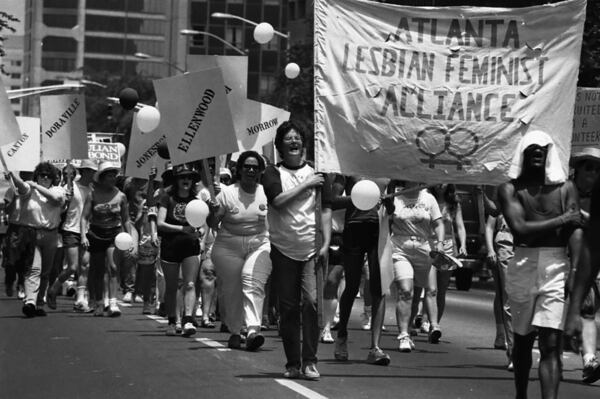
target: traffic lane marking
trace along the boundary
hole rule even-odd
[[[275,379],[276,382],[285,387],[292,390],[301,395],[307,398],[312,399],[326,399],[328,398],[298,383],[297,382],[285,379]]]

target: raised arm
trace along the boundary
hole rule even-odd
[[[455,222],[459,248],[458,249],[458,255],[467,255],[466,244],[466,229],[464,223],[462,212],[462,206],[458,202],[455,217]]]

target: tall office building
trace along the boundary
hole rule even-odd
[[[24,27],[24,4],[16,0],[6,1],[0,5],[0,9],[18,19],[18,21],[10,21],[9,26],[14,29],[14,32],[6,28],[1,32],[4,38],[3,45],[5,55],[0,60],[4,67],[6,74],[0,77],[6,90],[16,90],[22,88],[23,72]],[[10,101],[13,112],[18,116],[22,114],[21,105],[22,99],[15,98]]]

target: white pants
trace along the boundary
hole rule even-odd
[[[238,236],[224,231],[220,231],[214,244],[211,257],[215,266],[217,277],[217,286],[219,307],[221,318],[227,326],[232,334],[238,334],[244,324],[249,328],[260,329],[265,292],[264,288],[272,269],[270,254],[270,244],[268,238],[264,235]]]

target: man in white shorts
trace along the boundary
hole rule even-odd
[[[556,398],[561,377],[561,362],[562,334],[566,311],[565,289],[571,266],[577,262],[581,240],[581,227],[583,223],[579,210],[577,191],[571,181],[567,181],[552,140],[545,132],[533,131],[523,136],[513,159],[509,174],[511,181],[499,186],[499,199],[502,211],[514,236],[515,255],[508,265],[506,287],[513,319],[514,341],[513,358],[517,399],[526,399],[529,374],[532,363],[532,350],[537,334],[539,341],[540,359],[539,374],[543,398]],[[567,246],[573,255],[570,260],[567,255]]]

